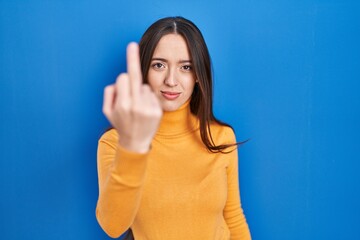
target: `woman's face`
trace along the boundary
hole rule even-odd
[[[186,42],[182,36],[177,34],[167,34],[161,38],[155,49],[150,65],[148,76],[148,81],[152,89],[160,101],[163,111],[175,111],[187,101],[191,97],[195,83],[195,76],[192,65],[191,57]]]

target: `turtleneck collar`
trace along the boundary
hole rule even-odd
[[[158,129],[156,136],[167,137],[176,137],[192,132],[197,129],[199,125],[197,117],[191,113],[190,106],[190,99],[183,104],[180,108],[174,111],[164,111],[163,116]]]

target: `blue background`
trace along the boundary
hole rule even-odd
[[[117,75],[125,69],[125,46],[130,41],[138,41],[147,27],[157,19],[166,16],[181,15],[194,21],[203,32],[213,60],[215,77],[215,112],[219,118],[233,125],[239,140],[252,139],[239,149],[242,203],[254,240],[353,239],[360,239],[360,140],[360,3],[356,1],[271,1],[187,1],[94,1],[1,1],[0,6],[0,170],[1,176],[0,239],[108,239],[95,220],[95,208],[98,194],[96,162],[97,140],[108,124],[101,111],[103,88],[114,81]]]

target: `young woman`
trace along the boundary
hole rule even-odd
[[[237,239],[246,240],[251,239],[249,229],[240,204],[238,177],[237,143],[232,128],[216,119],[213,114],[212,105],[212,79],[210,59],[207,47],[200,31],[192,22],[181,17],[171,17],[157,20],[144,34],[139,45],[131,42],[127,48],[127,73],[119,74],[115,84],[105,87],[103,111],[114,128],[105,133],[99,141],[98,154],[99,197],[96,209],[97,220],[106,233],[112,237],[118,237],[130,228],[136,240],[148,239],[153,240],[163,239],[180,240],[189,239],[210,240]]]

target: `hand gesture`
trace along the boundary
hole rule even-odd
[[[162,115],[162,109],[159,101],[148,84],[143,84],[140,64],[139,49],[137,43],[130,43],[127,47],[127,73],[123,73],[118,76],[115,84],[110,85],[105,88],[104,93],[103,112],[114,128],[118,131],[119,137],[119,144],[127,150],[140,153],[144,153],[148,151],[152,140],[158,128]]]

